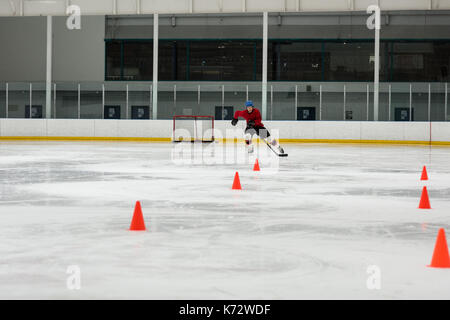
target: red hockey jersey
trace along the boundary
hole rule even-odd
[[[239,110],[235,112],[234,117],[236,119],[238,119],[238,117],[242,117],[242,118],[246,119],[247,123],[252,120],[255,122],[255,126],[260,126],[262,127],[263,125],[261,121],[262,120],[260,111],[258,109],[254,108],[250,114],[247,110],[243,110],[241,111]]]

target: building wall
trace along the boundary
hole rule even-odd
[[[153,38],[152,18],[138,18],[139,23],[119,20],[115,24],[114,20],[109,19],[105,30],[105,16],[82,16],[82,30],[69,30],[65,27],[66,17],[54,17],[53,34],[53,81],[103,81],[105,62],[104,38]],[[46,33],[46,17],[2,17],[0,21],[0,42],[2,46],[0,53],[0,82],[45,81]],[[364,16],[348,17],[296,17],[288,16],[282,18],[282,26],[277,26],[277,17],[270,17],[269,38],[315,39],[373,38],[373,32],[365,28],[365,20]],[[225,38],[262,38],[262,18],[253,16],[246,18],[239,17],[225,18],[176,18],[176,27],[172,27],[170,17],[160,18],[160,39],[180,38],[210,39]],[[382,25],[381,38],[409,39],[448,39],[450,32],[450,22],[441,16],[431,17],[419,16],[394,16],[390,18],[389,25]],[[232,25],[239,22],[243,25]]]
[[[53,17],[53,81],[104,81],[104,48],[105,20],[104,16],[87,16],[82,18],[81,30],[67,30],[65,17]],[[0,43],[2,44],[0,52],[0,82],[22,82],[45,81],[46,69],[46,17],[17,17],[13,18],[0,18]]]
[[[104,66],[105,52],[104,46],[105,20],[103,16],[88,16],[82,17],[81,24],[81,30],[68,30],[65,25],[66,21],[66,17],[54,17],[54,47],[53,52],[54,56],[53,65],[54,70],[53,75],[54,81],[103,81],[104,77]]]
[[[0,56],[0,81],[40,81],[45,80],[46,25],[46,21],[45,17],[28,17],[26,18],[0,18],[0,41],[1,45]]]

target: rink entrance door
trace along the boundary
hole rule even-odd
[[[142,119],[142,120],[146,119],[150,119],[150,117],[149,106],[132,106],[132,110],[131,119]]]
[[[43,118],[43,109],[42,105],[32,105],[31,110],[31,118]],[[26,105],[25,108],[25,118],[30,118],[30,105]]]
[[[414,121],[414,108],[412,108],[411,120],[410,117],[410,108],[395,108],[395,121]]]
[[[104,108],[104,119],[120,119],[120,106],[109,106],[105,105]]]
[[[315,109],[315,107],[297,107],[297,120],[303,121],[316,120]]]
[[[232,120],[234,115],[233,108],[234,110],[233,106],[223,106],[225,107],[220,106],[216,106],[215,109],[215,119],[218,120]]]

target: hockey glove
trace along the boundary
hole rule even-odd
[[[236,126],[236,125],[238,121],[238,119],[237,118],[233,118],[231,122],[232,125],[235,126]]]

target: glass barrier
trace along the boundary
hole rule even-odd
[[[378,105],[379,103],[378,112],[378,121],[391,121],[393,120],[391,104],[390,100],[391,98],[391,91],[390,84],[384,83],[379,83],[379,94]],[[363,117],[362,121],[374,121],[374,83],[365,83],[364,85],[366,92],[364,95],[364,101],[361,95],[360,97],[361,103],[364,103]],[[350,87],[354,86],[356,84],[350,84]]]
[[[446,104],[446,87],[448,89],[448,85],[444,83],[431,83],[430,86],[431,97],[430,102],[431,108],[430,113],[431,121],[448,121],[447,115]]]
[[[301,108],[305,106],[304,101],[308,101],[313,104],[318,105],[318,114],[316,115],[316,119],[321,120],[325,119],[322,114],[323,106],[323,94],[322,89],[323,89],[321,84],[311,84],[300,87],[307,92],[301,91],[298,95],[299,100],[298,104]],[[294,120],[299,120],[301,119],[298,114],[299,112],[299,107],[297,107],[297,116]]]
[[[250,96],[256,99],[256,94],[251,94],[249,86],[244,84],[238,84],[234,85],[228,84],[224,86],[224,99],[223,110],[215,112],[214,117],[219,116],[221,120],[227,120],[231,121],[234,117],[234,113],[238,110],[243,110],[245,107],[245,103],[247,100],[251,100]],[[253,101],[255,105],[255,107],[257,102]],[[258,106],[259,110],[262,107]],[[217,108],[222,107],[218,106]]]
[[[199,86],[192,85],[188,84],[175,84],[174,87],[175,97],[174,95],[175,113],[172,115],[204,115],[200,112],[201,106],[201,95],[199,95]],[[205,115],[210,115],[208,111]]]
[[[27,118],[27,113],[29,113],[30,99],[30,89],[31,83],[8,83],[8,118]]]
[[[56,83],[52,85],[54,89],[53,104],[54,105],[53,112],[53,118],[62,119],[80,119],[79,108],[79,85],[76,83]]]
[[[297,118],[296,103],[296,93],[298,93],[298,85],[278,84],[270,84],[268,87],[267,112],[267,120],[292,120]]]
[[[391,111],[393,116],[390,121],[414,121],[414,113],[412,107],[411,101],[412,91],[411,92],[412,86],[407,83],[391,83]]]
[[[79,119],[104,119],[104,109],[103,109],[105,93],[104,84],[100,83],[80,83],[80,109],[79,113],[80,115]]]
[[[158,83],[158,96],[157,119],[172,119],[176,112],[175,95],[176,97],[176,86],[163,83]]]
[[[414,121],[429,121],[429,107],[430,107],[428,102],[429,94],[428,90],[429,88],[428,84],[418,83],[414,83],[412,86],[412,106]]]
[[[130,115],[130,119],[139,119],[137,120],[153,119],[152,99],[153,95],[153,88],[152,83],[128,83],[128,103]]]
[[[345,98],[344,100],[345,104],[344,106],[345,112],[343,116],[345,121],[368,121],[368,117],[370,117],[370,105],[371,101],[368,99],[368,95],[370,92],[370,85],[363,83],[346,83],[345,86]],[[373,100],[372,103],[373,106]],[[381,108],[381,102],[380,105]]]
[[[128,101],[127,102],[128,86],[126,83],[116,82],[108,82],[104,84],[104,98],[103,102],[104,114],[104,119],[129,119],[130,115]]]
[[[393,121],[393,116],[392,109],[390,103],[390,84],[386,83],[380,83],[379,88],[379,108],[378,117],[379,121]],[[373,84],[369,84],[369,121],[373,121],[373,107],[374,103],[373,88]]]
[[[46,118],[46,84],[44,83],[31,83],[30,89],[31,89],[30,95],[31,97],[31,118]],[[29,118],[28,114],[30,113],[28,112],[26,117]]]
[[[241,110],[245,109],[245,102],[248,100],[251,100],[256,108],[259,108],[259,110],[262,110],[262,84],[260,83],[253,83],[248,85],[248,99],[247,98],[247,93],[246,95],[246,99],[243,101],[239,101],[238,106],[237,104],[236,110]],[[269,105],[269,95],[267,95],[268,100],[267,100],[268,107]]]
[[[198,112],[199,115],[203,115],[214,116],[216,120],[223,120],[227,115],[225,111],[230,109],[225,108],[226,104],[224,96],[225,96],[225,86],[219,84],[217,85],[200,85],[199,107]]]
[[[7,96],[6,93],[6,83],[0,83],[0,118],[7,118],[6,101]]]
[[[344,93],[345,85],[344,83],[325,83],[320,85],[321,89],[321,95],[319,89],[319,94],[315,96],[321,96],[321,101],[319,111],[322,115],[321,118],[319,115],[319,120],[334,121],[343,121],[345,118],[345,97]]]
[[[267,86],[267,103],[266,116],[267,120],[332,121],[374,121],[374,83],[352,82],[313,82],[309,83],[281,82],[269,82]],[[80,83],[58,82],[51,85],[51,118],[64,119],[153,119],[153,82],[84,82]],[[219,83],[159,82],[158,87],[158,100],[157,119],[171,119],[175,115],[212,115],[218,120],[231,120],[236,110],[244,110],[245,100],[252,100],[255,106],[262,111],[262,84],[258,82],[244,83]],[[378,121],[448,121],[448,83],[397,83],[380,83]],[[0,83],[0,118],[46,118],[46,90],[45,83]]]
[[[232,120],[236,111],[245,109],[245,103],[247,100],[251,100],[254,106],[260,110],[262,109],[261,100],[261,85],[238,84],[234,85],[232,84],[228,84],[223,87],[224,93],[224,101],[223,116],[219,119],[226,120]],[[220,115],[218,111],[215,112],[218,116]]]

